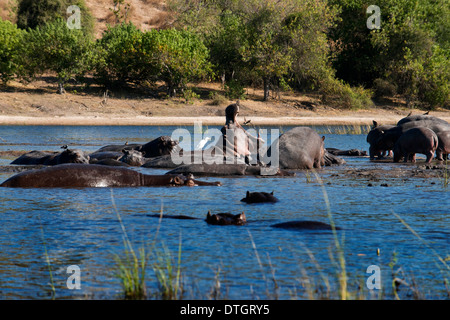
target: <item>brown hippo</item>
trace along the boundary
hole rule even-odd
[[[331,225],[325,223],[314,221],[290,221],[288,222],[280,223],[272,225],[271,227],[278,228],[288,229],[303,230],[331,230],[333,229]],[[341,228],[339,227],[335,227],[335,230],[341,230]]]
[[[218,225],[242,225],[246,224],[246,217],[244,211],[243,213],[234,215],[229,213],[223,213],[213,214],[212,215],[210,211],[208,211],[206,219],[207,224]]]
[[[66,149],[62,152],[52,152],[32,151],[25,154],[14,160],[11,164],[30,165],[36,165],[40,164],[45,165],[55,165],[67,163],[89,163],[90,157],[81,150],[73,149]]]
[[[64,164],[20,173],[8,179],[0,185],[0,187],[41,188],[73,188],[96,187],[128,187],[151,186],[177,186],[192,185],[207,186],[216,186],[221,185],[219,181],[211,183],[189,179],[182,175],[148,175],[126,168],[105,166],[92,164]]]
[[[281,169],[307,169],[320,168],[325,165],[324,155],[326,151],[324,145],[325,137],[321,137],[312,129],[308,127],[295,127],[280,136],[272,145],[267,152],[270,154],[278,149],[279,155],[279,165]]]
[[[438,146],[438,138],[435,132],[429,128],[423,127],[416,127],[405,131],[399,138],[395,144],[393,151],[394,151],[394,162],[399,162],[402,157],[404,157],[404,163],[409,159],[413,162],[415,162],[415,154],[420,153],[426,155],[426,162],[430,163]]]
[[[280,201],[275,197],[274,196],[274,192],[269,193],[265,192],[251,192],[247,191],[246,196],[245,198],[241,199],[242,202],[251,203],[264,203],[268,202],[270,203],[274,203]]]
[[[448,158],[448,154],[450,154],[450,130],[448,131],[442,131],[437,133],[438,141],[438,147],[436,151],[436,156],[437,160],[442,161],[447,159]]]

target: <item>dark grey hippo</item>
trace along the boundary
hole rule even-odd
[[[101,148],[93,153],[108,152],[121,152],[124,150],[135,150],[140,151],[145,158],[149,158],[166,155],[170,155],[178,144],[178,142],[173,140],[168,136],[161,136],[145,144],[134,144],[112,145],[108,145]]]
[[[124,154],[122,150],[120,151],[97,151],[90,154],[90,163],[91,163],[95,164],[96,162],[101,161],[106,159],[119,160]]]
[[[49,165],[49,166],[67,163],[89,163],[89,157],[86,153],[81,150],[73,149],[66,149],[62,152],[52,152],[32,151],[25,154],[14,160],[11,164],[26,165]]]
[[[246,195],[247,196],[240,201],[245,202],[249,204],[252,203],[274,203],[279,201],[274,195],[274,194],[273,190],[271,193],[263,192],[251,192],[247,191]]]
[[[387,151],[388,152],[393,149],[380,149],[378,144],[378,140],[384,133],[386,131],[396,126],[391,125],[378,125],[378,124],[374,119],[372,128],[369,132],[366,138],[366,140],[369,144],[369,153],[370,159],[374,159],[375,157],[380,158],[381,158],[386,155]]]
[[[201,176],[257,176],[261,175],[280,176],[295,176],[295,173],[291,173],[287,171],[276,168],[272,171],[265,167],[248,165],[244,163],[238,164],[193,164],[183,165],[179,166],[174,169],[169,171],[168,174],[188,174],[190,173]]]
[[[416,127],[405,131],[399,138],[395,144],[393,151],[394,153],[394,162],[399,162],[403,156],[406,163],[409,158],[413,162],[415,162],[415,154],[420,153],[426,155],[426,162],[430,163],[433,157],[438,146],[438,138],[435,132],[429,128],[423,127]]]
[[[273,157],[272,152],[276,152],[278,147],[279,153],[279,165],[281,169],[307,169],[320,168],[326,164],[324,159],[325,153],[324,141],[325,137],[321,137],[312,129],[308,127],[295,127],[280,136],[272,145],[267,152]]]
[[[448,158],[448,154],[450,154],[450,130],[448,131],[441,131],[437,133],[438,141],[438,147],[436,151],[436,158],[441,161],[445,160]]]
[[[191,177],[186,177],[182,175],[146,175],[131,169],[91,164],[63,164],[20,173],[11,177],[1,184],[0,187],[37,188],[74,188],[97,187],[128,187],[151,186],[219,186],[221,182],[207,182],[195,180]]]
[[[123,150],[123,154],[118,160],[131,166],[135,166],[139,167],[143,165],[146,161],[146,159],[140,151],[134,150]]]
[[[440,123],[448,124],[448,122],[440,118],[425,114],[421,114],[423,115],[413,115],[403,118],[397,122],[397,126],[399,126],[409,122],[417,121],[421,121],[425,120]]]
[[[363,150],[356,149],[342,150],[334,148],[326,148],[326,151],[331,154],[337,156],[355,156],[353,157],[367,156],[367,152]]]
[[[436,134],[443,131],[450,131],[450,124],[446,123],[442,121],[435,121],[431,119],[427,119],[425,120],[409,121],[382,132],[374,146],[380,150],[392,150],[395,144],[402,134],[408,130],[413,128],[422,127],[428,128],[435,132]]]
[[[213,214],[212,215],[210,211],[208,211],[206,219],[207,224],[218,225],[243,225],[247,223],[246,217],[244,211],[243,213],[234,215],[230,213],[223,213]]]
[[[170,155],[174,150],[178,144],[178,141],[172,140],[172,138],[168,136],[161,136],[147,143],[134,150],[140,151],[145,158],[151,158],[166,155]]]
[[[285,222],[272,225],[271,227],[278,228],[286,229],[299,230],[332,230],[332,226],[328,224],[320,222],[314,221],[288,221],[290,222]],[[341,228],[339,227],[335,227],[335,230],[341,230]]]

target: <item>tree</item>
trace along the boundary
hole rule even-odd
[[[24,32],[17,28],[17,26],[8,21],[3,21],[0,17],[0,77],[1,81],[5,84],[12,79],[20,66],[19,62],[19,58],[21,54],[20,50],[20,46],[23,36]]]
[[[32,78],[37,74],[41,74],[45,72],[52,72],[56,73],[58,81],[58,93],[65,93],[64,84],[71,78],[82,75],[89,70],[92,62],[93,43],[89,38],[85,36],[81,30],[67,28],[66,21],[58,19],[45,25],[29,31],[25,36],[23,44],[23,51],[24,53],[22,62],[24,67],[24,72],[22,76],[25,78]]]
[[[157,78],[165,82],[167,86],[168,95],[172,97],[176,95],[176,90],[185,88],[188,82],[204,79],[212,73],[212,68],[209,59],[209,51],[198,36],[187,30],[174,30],[176,29],[156,30],[154,29],[143,34],[142,40],[144,50],[151,55],[151,64],[156,66],[157,74]]]

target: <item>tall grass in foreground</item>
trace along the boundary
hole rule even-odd
[[[47,247],[45,239],[44,232],[41,220],[40,215],[38,215],[40,226],[42,240],[44,248],[44,250],[46,261],[48,267],[50,280],[51,294],[52,300],[54,300],[56,296],[56,292],[54,283],[53,278],[52,270],[50,262],[50,259],[48,254]]]
[[[183,289],[181,271],[181,237],[177,256],[178,258],[176,264],[172,258],[172,255],[169,249],[163,245],[162,250],[156,248],[155,244],[161,222],[163,210],[161,206],[161,215],[154,241],[151,245],[150,253],[146,253],[145,247],[139,248],[137,255],[129,239],[123,222],[115,204],[112,188],[111,190],[111,198],[112,204],[117,216],[122,231],[125,250],[123,257],[118,254],[114,254],[114,259],[116,263],[118,270],[116,275],[120,280],[123,290],[124,299],[144,299],[148,297],[145,281],[146,281],[146,270],[151,259],[152,263],[150,264],[155,274],[159,292],[153,293],[157,299],[171,300],[183,299]]]

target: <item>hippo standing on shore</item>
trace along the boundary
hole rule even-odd
[[[421,127],[412,128],[404,132],[399,138],[395,144],[394,149],[394,162],[399,162],[402,157],[404,157],[404,163],[411,157],[411,161],[415,163],[415,154],[420,153],[426,155],[426,162],[430,163],[438,146],[438,138],[435,132],[429,128]]]
[[[89,156],[80,150],[74,149],[66,149],[62,152],[52,152],[32,151],[25,154],[14,160],[11,164],[26,165],[55,165],[67,163],[82,163],[86,164],[89,163]]]
[[[442,161],[447,159],[449,154],[450,154],[450,130],[448,131],[442,131],[437,133],[438,141],[438,147],[436,151],[436,156],[437,160]]]
[[[23,172],[13,176],[1,184],[0,187],[37,188],[73,188],[96,187],[128,187],[151,186],[191,186],[195,185],[202,186],[216,186],[221,185],[220,182],[207,182],[195,180],[186,177],[182,175],[147,175],[130,169],[89,164],[63,164],[55,166]]]
[[[390,152],[388,151],[392,149],[380,149],[380,147],[378,144],[378,140],[384,133],[386,131],[396,126],[391,125],[380,125],[375,121],[373,121],[373,126],[369,133],[368,134],[366,140],[369,144],[370,145],[369,149],[369,153],[370,159],[374,159],[375,157],[380,158],[381,158],[386,155],[386,152]]]
[[[326,164],[324,158],[325,152],[324,141],[325,137],[321,137],[312,129],[308,127],[296,127],[283,134],[273,143],[268,152],[272,152],[272,150],[279,150],[279,164],[281,169],[307,169],[320,168]]]

